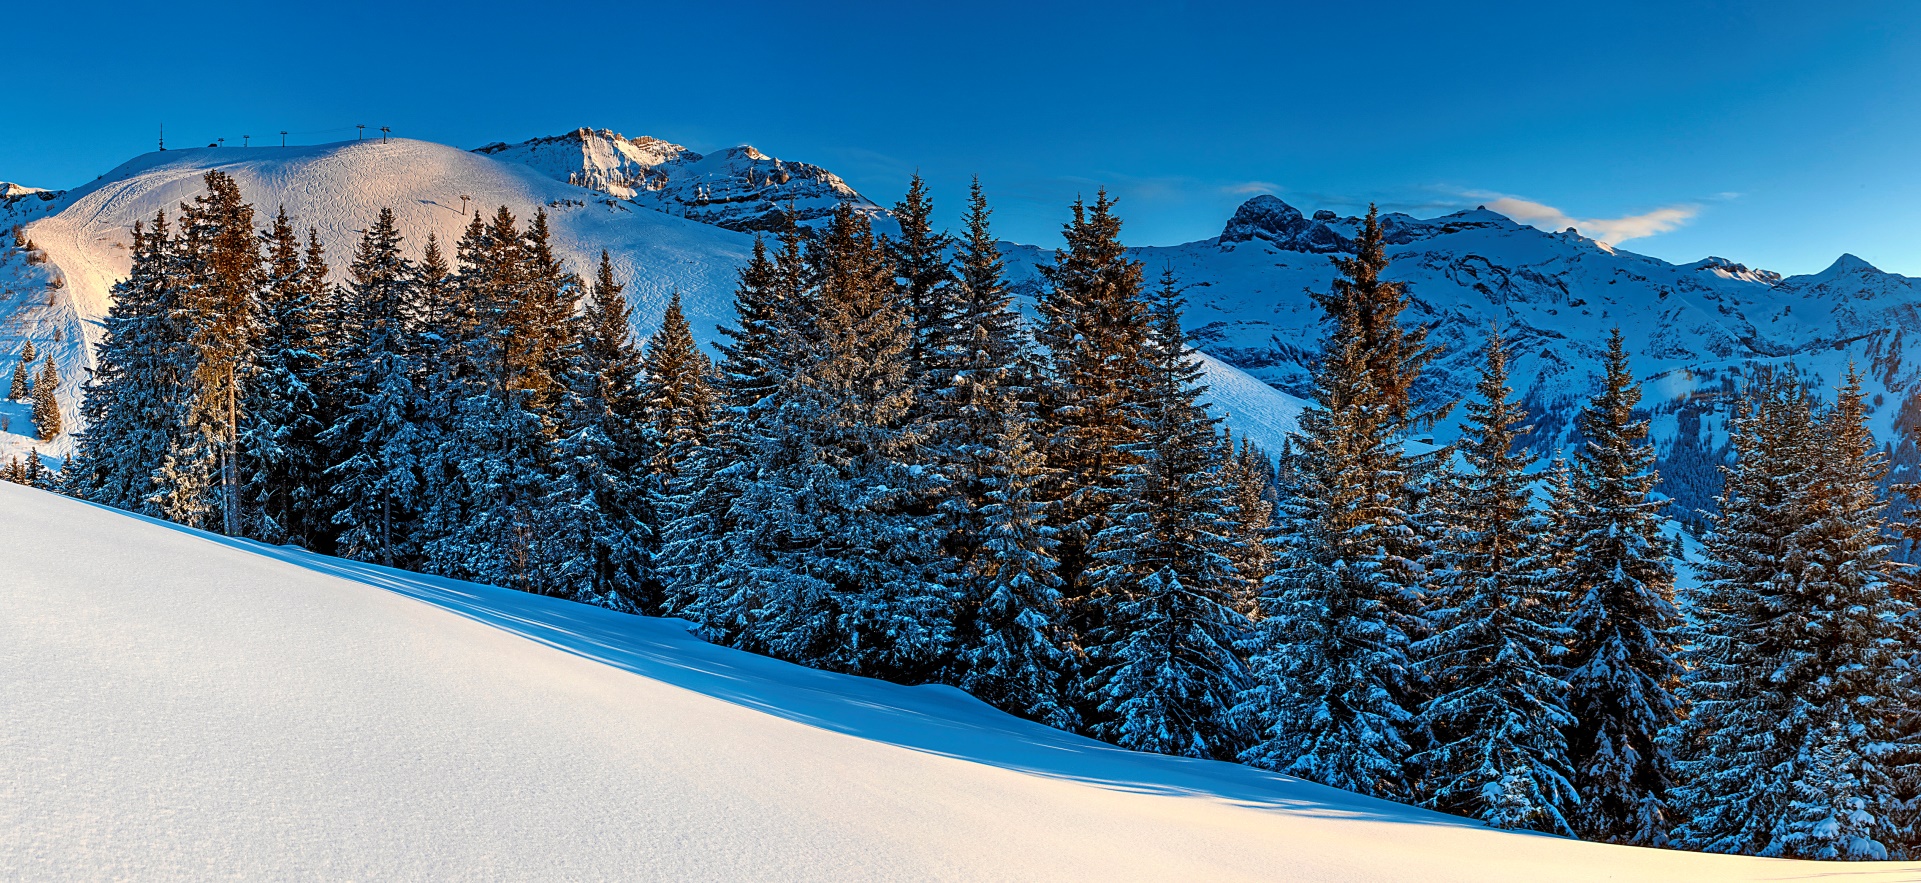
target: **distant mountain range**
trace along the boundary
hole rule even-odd
[[[788,212],[812,225],[846,202],[890,228],[888,212],[826,169],[743,146],[704,155],[667,141],[584,128],[557,136],[464,151],[419,141],[355,142],[301,148],[207,148],[144,154],[75,191],[53,194],[0,184],[0,225],[24,224],[42,257],[8,251],[0,260],[0,367],[29,335],[43,349],[54,326],[71,329],[65,340],[93,340],[113,281],[127,269],[127,227],[191,196],[206,168],[231,173],[264,213],[283,203],[302,225],[316,225],[340,266],[356,233],[381,206],[392,206],[415,246],[429,233],[451,241],[466,222],[463,212],[506,204],[522,215],[546,206],[564,259],[581,271],[606,248],[629,286],[641,332],[649,331],[672,290],[685,293],[692,319],[704,337],[729,318],[732,286],[755,232],[777,229]],[[1921,330],[1921,284],[1845,254],[1819,274],[1789,277],[1712,257],[1680,265],[1610,247],[1573,231],[1543,232],[1484,209],[1426,219],[1386,214],[1393,278],[1408,284],[1411,314],[1444,349],[1425,389],[1436,400],[1464,397],[1472,389],[1488,329],[1497,324],[1509,341],[1512,381],[1537,418],[1534,444],[1545,453],[1573,442],[1572,415],[1591,390],[1608,329],[1621,326],[1628,338],[1671,493],[1685,512],[1709,506],[1724,437],[1725,399],[1754,364],[1791,365],[1817,387],[1837,384],[1851,361],[1866,373],[1877,434],[1893,441],[1900,405],[1915,388],[1921,362],[1904,358],[1905,334]],[[1180,245],[1133,248],[1152,276],[1170,266],[1188,289],[1188,328],[1211,362],[1217,402],[1241,433],[1278,445],[1308,391],[1322,329],[1308,290],[1326,290],[1335,272],[1329,257],[1350,250],[1359,220],[1326,211],[1306,213],[1271,195],[1243,203],[1216,237]],[[1013,283],[1031,295],[1054,244],[1003,244]],[[56,355],[69,385],[84,377],[86,354],[78,345]],[[1435,430],[1442,442],[1456,431],[1446,423]]]

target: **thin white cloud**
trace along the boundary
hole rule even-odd
[[[1519,222],[1548,230],[1560,230],[1572,227],[1589,237],[1609,245],[1614,245],[1671,231],[1683,225],[1698,214],[1699,206],[1685,204],[1663,207],[1643,214],[1612,218],[1577,219],[1554,207],[1537,202],[1502,195],[1486,204],[1487,208]]]
[[[1238,195],[1278,194],[1282,188],[1277,184],[1270,182],[1254,180],[1233,184],[1222,188],[1226,193]]]

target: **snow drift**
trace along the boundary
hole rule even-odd
[[[0,490],[0,834],[0,878],[46,880],[247,878],[813,880],[989,879],[1431,881],[1915,879],[1918,865],[1828,865],[1654,851],[1511,833],[1227,764],[1136,754],[1019,721],[946,687],[905,687],[811,670],[700,643],[675,623],[217,537],[2,483]]]

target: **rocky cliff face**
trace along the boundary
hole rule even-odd
[[[676,144],[651,137],[630,138],[610,131],[583,128],[562,135],[514,144],[496,143],[475,150],[496,159],[528,165],[553,178],[661,212],[736,231],[768,231],[781,229],[790,214],[803,225],[817,224],[843,202],[877,217],[887,214],[832,173],[817,165],[779,159],[746,145],[703,155]]]

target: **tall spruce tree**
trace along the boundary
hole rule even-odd
[[[1132,461],[1122,470],[1122,492],[1111,499],[1102,529],[1089,542],[1091,603],[1099,606],[1101,629],[1090,636],[1087,651],[1093,672],[1088,684],[1100,715],[1092,727],[1095,733],[1126,748],[1192,757],[1232,758],[1245,742],[1232,708],[1247,685],[1244,669],[1233,648],[1248,624],[1231,606],[1240,582],[1230,555],[1235,529],[1222,479],[1221,440],[1199,397],[1204,393],[1199,363],[1188,354],[1180,323],[1181,297],[1170,270],[1164,277],[1148,343],[1148,370],[1134,399],[1140,403]]]
[[[243,533],[265,541],[311,547],[322,502],[318,492],[326,459],[317,439],[322,429],[316,387],[322,362],[313,345],[322,332],[307,268],[302,262],[301,242],[283,206],[265,236],[267,282],[259,297],[258,335],[244,371],[238,460],[249,466],[242,478]]]
[[[939,511],[944,554],[954,563],[948,576],[956,602],[954,649],[946,679],[979,698],[1005,710],[1061,728],[1074,728],[1079,721],[1066,694],[1078,672],[1063,620],[1054,529],[1048,525],[1037,489],[1046,474],[1031,410],[1020,321],[1002,276],[1002,263],[989,225],[991,212],[976,179],[971,196],[965,235],[957,245],[956,303],[952,317],[951,369],[941,386],[930,390],[932,447],[945,472]]]
[[[1569,516],[1570,551],[1560,590],[1571,595],[1568,626],[1574,635],[1568,656],[1569,708],[1574,721],[1566,730],[1575,789],[1583,801],[1573,829],[1583,838],[1644,845],[1665,845],[1672,820],[1668,809],[1669,761],[1656,737],[1677,720],[1679,709],[1672,693],[1678,679],[1674,575],[1660,531],[1660,500],[1651,495],[1657,482],[1646,421],[1634,415],[1641,393],[1630,372],[1623,337],[1617,328],[1610,336],[1603,387],[1576,420],[1585,443],[1573,461],[1574,506]]]
[[[1034,338],[1045,349],[1048,381],[1040,390],[1039,429],[1048,472],[1043,498],[1050,504],[1050,525],[1056,528],[1062,588],[1076,640],[1100,628],[1098,607],[1085,603],[1091,590],[1084,573],[1092,563],[1087,548],[1091,538],[1107,527],[1105,517],[1114,496],[1121,492],[1123,469],[1134,463],[1139,436],[1140,391],[1146,388],[1149,313],[1140,263],[1128,258],[1120,239],[1121,220],[1113,213],[1114,201],[1102,190],[1091,207],[1078,199],[1063,230],[1065,246],[1056,250],[1053,264],[1038,268],[1047,283],[1036,303],[1040,319]]]
[[[912,681],[932,676],[951,635],[951,600],[937,581],[934,521],[911,508],[926,479],[909,462],[924,433],[909,417],[915,391],[904,360],[912,339],[912,322],[893,282],[891,261],[864,217],[843,204],[820,239],[808,246],[809,273],[817,286],[816,347],[777,402],[776,419],[756,443],[758,474],[737,503],[734,544],[739,551],[728,566],[737,574],[760,572],[770,601],[756,616],[757,641],[777,655],[841,671]]]
[[[958,291],[945,254],[953,239],[932,227],[933,203],[918,172],[911,179],[907,194],[894,208],[901,236],[887,244],[895,269],[896,283],[913,327],[913,338],[907,354],[910,376],[923,390],[943,387],[953,369],[957,346],[955,317]],[[917,399],[917,409],[924,409],[934,398]]]
[[[1527,413],[1510,397],[1504,345],[1497,328],[1490,336],[1476,400],[1469,403],[1460,450],[1467,468],[1450,497],[1454,516],[1435,558],[1436,584],[1432,635],[1413,646],[1417,667],[1436,694],[1421,710],[1421,720],[1434,745],[1414,757],[1428,805],[1500,826],[1569,834],[1578,797],[1572,789],[1563,728],[1573,723],[1565,707],[1567,684],[1558,677],[1558,660],[1567,639],[1544,539],[1547,519],[1532,506],[1528,455],[1515,451]]]
[[[32,381],[29,369],[35,358],[32,354],[31,341],[28,341],[20,359],[16,364],[12,377],[9,398],[13,400],[20,400],[27,399],[32,393]]]
[[[765,585],[752,567],[743,567],[731,541],[745,512],[741,502],[767,457],[777,449],[768,442],[779,432],[781,393],[796,374],[817,335],[815,324],[817,292],[805,284],[809,273],[803,261],[802,233],[790,223],[780,236],[780,253],[771,255],[763,240],[756,238],[750,261],[741,271],[735,292],[735,325],[722,328],[714,383],[721,412],[708,442],[686,466],[683,481],[672,493],[673,517],[662,543],[662,575],[667,585],[668,609],[697,623],[710,639],[759,652],[769,650],[751,626],[765,602]]]
[[[1223,432],[1223,479],[1235,528],[1229,554],[1239,579],[1234,598],[1235,610],[1250,619],[1258,616],[1258,599],[1266,578],[1272,573],[1274,558],[1274,468],[1266,454],[1245,439],[1235,448],[1231,434]]]
[[[334,456],[326,474],[333,523],[339,528],[338,547],[341,555],[391,566],[414,565],[418,552],[414,523],[420,503],[419,460],[422,448],[413,417],[418,401],[413,381],[415,374],[407,321],[414,295],[416,265],[401,254],[401,239],[392,210],[384,208],[358,244],[343,294],[338,399],[341,410],[334,423],[319,434],[319,443]]]
[[[713,361],[699,348],[683,310],[679,293],[674,293],[657,332],[647,342],[637,394],[646,442],[645,459],[641,466],[642,486],[654,524],[646,539],[653,580],[649,587],[655,604],[665,611],[669,606],[672,558],[666,551],[673,523],[685,514],[682,506],[703,474],[702,467],[721,418],[719,397],[713,385]]]
[[[1244,647],[1255,680],[1239,706],[1255,731],[1254,744],[1241,754],[1242,761],[1361,793],[1405,799],[1413,794],[1407,767],[1421,694],[1407,648],[1420,628],[1428,533],[1415,511],[1421,465],[1406,453],[1405,440],[1419,420],[1432,415],[1411,398],[1419,373],[1434,354],[1421,333],[1397,327],[1407,298],[1400,284],[1384,280],[1385,238],[1375,211],[1369,210],[1353,258],[1335,258],[1340,275],[1331,293],[1318,296],[1332,326],[1316,376],[1313,404],[1300,417],[1279,517],[1283,541],[1259,605],[1262,619]]]
[[[658,615],[662,605],[649,554],[657,524],[644,481],[649,444],[643,400],[638,385],[643,366],[642,355],[633,340],[629,307],[614,276],[610,255],[603,250],[594,283],[589,288],[584,311],[566,319],[576,327],[576,342],[559,346],[561,351],[573,350],[565,376],[567,391],[555,453],[555,478],[544,511],[555,527],[546,538],[555,549],[543,578],[553,584],[580,586],[574,597],[613,607]]]
[[[62,418],[57,393],[60,381],[53,359],[50,354],[45,360],[43,368],[34,384],[32,415],[39,439],[51,443],[63,430]]]
[[[196,432],[176,454],[177,468],[213,476],[219,531],[234,536],[242,532],[241,500],[242,468],[238,441],[245,370],[251,360],[258,335],[258,299],[267,279],[254,224],[254,212],[231,177],[219,171],[208,171],[203,178],[206,191],[181,207],[181,255],[187,271],[186,305],[193,316],[192,343],[197,352],[194,377],[195,396],[190,413]]]
[[[92,372],[86,383],[81,408],[85,430],[77,441],[69,482],[80,494],[95,502],[148,515],[163,515],[157,478],[184,433],[197,355],[189,342],[184,284],[173,238],[164,212],[158,212],[150,226],[133,226],[130,275],[116,284]]]
[[[461,283],[473,305],[475,324],[463,359],[474,371],[457,393],[455,434],[442,442],[442,454],[459,478],[447,497],[459,505],[443,504],[433,522],[445,531],[433,533],[428,558],[437,572],[525,591],[570,594],[574,587],[542,582],[543,532],[549,527],[541,508],[550,501],[552,442],[559,425],[552,410],[560,395],[555,356],[571,330],[548,326],[565,297],[565,280],[551,254],[536,238],[523,235],[512,212],[502,205],[488,225],[471,227],[460,248]]]
[[[1886,585],[1887,540],[1878,482],[1886,466],[1866,428],[1859,376],[1851,370],[1836,406],[1818,419],[1802,386],[1788,378],[1763,375],[1751,384],[1732,431],[1737,460],[1730,470],[1709,540],[1681,695],[1690,705],[1689,717],[1670,734],[1681,782],[1674,794],[1683,822],[1675,837],[1685,844],[1713,851],[1828,859],[1885,859],[1904,834],[1888,755],[1904,708],[1903,621],[1913,609]]]

